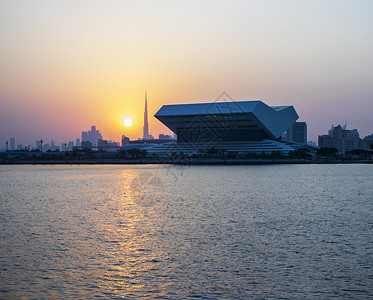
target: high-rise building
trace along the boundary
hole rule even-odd
[[[103,140],[102,136],[99,130],[98,129],[97,131],[95,126],[92,126],[90,131],[84,132],[82,132],[82,142],[84,141],[88,141],[94,146],[98,144],[98,140]]]
[[[75,144],[76,147],[81,147],[81,143],[79,138],[77,138]]]
[[[51,147],[50,145],[51,151],[55,151],[56,149],[55,143],[53,139],[51,142]]]
[[[74,146],[74,141],[69,141],[68,144],[68,150],[71,151],[73,150]]]
[[[67,151],[67,144],[65,143],[61,143],[61,145],[60,150],[63,151]]]
[[[47,144],[43,144],[42,147],[42,151],[45,152],[49,150],[50,150],[50,147],[49,143],[45,143]]]
[[[363,139],[363,143],[364,149],[369,150],[373,150],[373,134],[367,136]]]
[[[145,91],[145,105],[144,118],[143,135],[143,139],[153,139],[153,136],[149,134],[148,116],[147,103],[147,91]]]
[[[318,145],[320,148],[325,147],[332,147],[337,148],[339,153],[345,153],[346,151],[350,151],[356,149],[362,149],[363,145],[363,141],[359,136],[357,129],[350,130],[344,129],[347,127],[339,125],[335,127],[332,124],[332,128],[329,130],[328,135],[320,135],[318,138]]]
[[[286,140],[290,142],[294,142],[298,143],[307,144],[307,126],[306,122],[296,122],[287,130],[286,135]]]
[[[11,151],[15,150],[15,138],[14,137],[10,137],[10,150],[13,150]]]
[[[122,135],[121,140],[121,147],[123,147],[128,144],[129,144],[130,140],[129,138],[124,135]]]

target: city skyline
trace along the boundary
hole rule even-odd
[[[115,147],[123,147],[124,139],[131,140],[124,135],[121,136],[119,141],[104,138],[99,130],[97,130],[95,125],[91,125],[91,130],[81,132],[81,139],[77,138],[75,140],[66,140],[58,146],[52,138],[49,143],[42,139],[35,140],[34,144],[19,144],[15,137],[11,137],[6,140],[4,149],[0,144],[0,150],[12,151],[23,150],[38,150],[45,151],[49,150],[54,151],[71,151],[74,147],[83,148],[87,146],[89,147],[100,147],[100,142],[107,143]],[[355,144],[349,145],[349,150],[354,149],[369,149],[373,134],[364,136],[360,136],[358,129],[347,129],[347,119],[344,125],[339,124],[335,127],[333,123],[326,136],[324,133],[319,134],[317,142],[307,139],[308,132],[306,122],[294,122],[291,127],[283,132],[280,140],[299,143],[306,145],[324,147],[326,146],[322,139],[333,137],[333,131],[336,128],[344,131],[348,136],[351,132]],[[147,115],[147,92],[145,92],[145,107],[144,111],[143,136],[133,140],[134,141],[138,140],[141,144],[141,140],[151,139],[155,138],[149,134]],[[159,135],[159,139],[172,139],[171,135],[160,133]],[[228,107],[231,105],[237,105],[237,102],[233,101],[230,103],[226,102],[222,103],[222,107]],[[286,106],[276,106],[278,107],[273,107],[275,110],[284,108]],[[131,125],[124,125],[128,127],[132,126],[132,122],[129,118],[124,121],[130,121]],[[211,106],[215,105],[220,103],[216,102],[208,104]],[[325,147],[334,147],[331,143]],[[197,103],[197,105],[207,105],[202,103]],[[174,137],[175,139],[176,133],[172,131]],[[83,144],[88,141],[89,145]],[[350,138],[345,136],[349,140]],[[350,143],[349,141],[345,142]]]
[[[36,148],[34,149],[40,148],[36,145],[40,140],[44,140],[47,143],[54,143],[57,145],[61,144],[61,146],[57,146],[62,149],[62,145],[66,143],[71,143],[73,140],[76,143],[81,140],[79,136],[81,136],[83,132],[82,132],[75,137],[58,140],[54,138],[47,139],[43,138],[29,139],[26,141],[31,141],[31,143],[23,142],[26,140],[20,140],[15,136],[11,136],[7,137],[2,141],[0,141],[0,149],[6,149],[7,142],[9,150],[21,150],[27,148]],[[330,132],[330,127],[338,126],[342,126],[342,123],[331,123],[330,126],[323,131],[318,134],[315,140],[307,139],[307,142],[318,144],[319,137],[325,134],[329,130]],[[112,142],[120,144],[123,134],[119,137],[109,138],[102,136],[102,140],[106,140]],[[358,132],[361,138],[369,136],[373,134],[373,129],[371,134],[361,134],[359,128],[347,128],[345,123],[343,127],[349,130],[353,130]],[[173,136],[175,133],[164,133],[171,130],[164,130],[164,132],[161,132],[157,135],[164,135]],[[139,136],[129,140],[139,140],[145,138],[143,137]],[[90,127],[96,127],[94,124]],[[308,136],[308,130],[305,135]],[[304,121],[299,123],[305,123]],[[20,149],[19,146],[23,146]],[[286,134],[286,132],[283,133]]]
[[[202,3],[195,1],[176,3],[165,1],[159,4],[146,1],[141,3],[86,1],[65,2],[59,1],[4,1],[0,3],[0,65],[2,72],[0,83],[0,148],[12,137],[26,145],[33,144],[37,138],[58,143],[76,139],[84,129],[94,125],[101,130],[105,139],[119,141],[122,134],[134,139],[142,136],[144,87],[150,91],[149,114],[149,126],[153,135],[171,133],[152,116],[164,104],[214,102],[224,90],[235,100],[262,100],[270,105],[291,104],[299,111],[300,120],[307,123],[309,140],[317,141],[318,135],[325,133],[332,124],[343,124],[347,118],[350,129],[358,129],[362,137],[372,134],[373,88],[371,81],[373,77],[373,41],[371,37],[373,1],[340,2],[342,1],[234,1],[207,1]],[[133,120],[133,126],[125,128],[122,121],[128,118]]]

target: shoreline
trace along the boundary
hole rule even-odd
[[[355,159],[357,160],[318,160],[296,159],[207,159],[194,159],[189,158],[187,159],[141,159],[135,160],[113,159],[96,159],[74,160],[24,160],[4,161],[0,161],[0,165],[111,165],[115,164],[130,165],[163,164],[180,165],[262,165],[285,164],[373,164],[373,160]]]

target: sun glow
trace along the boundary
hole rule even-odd
[[[131,119],[125,119],[124,121],[124,125],[127,127],[131,127],[133,123]]]

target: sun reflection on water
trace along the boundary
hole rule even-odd
[[[110,211],[112,215],[106,215],[105,220],[100,229],[104,234],[105,243],[105,247],[101,248],[99,255],[105,258],[106,269],[100,281],[100,287],[115,295],[128,295],[144,288],[144,276],[153,269],[160,260],[160,255],[158,251],[153,251],[153,242],[152,235],[155,229],[154,224],[156,217],[153,206],[158,197],[162,192],[163,185],[159,177],[148,171],[139,171],[131,169],[122,171],[116,187],[116,196],[111,198],[107,212]]]
[[[303,166],[197,166],[181,171],[163,166],[106,166],[5,166],[0,182],[0,265],[1,296],[11,299],[44,298],[48,299],[123,298],[219,298],[231,299],[266,298],[318,298],[323,297],[354,298],[372,298],[370,273],[372,269],[370,257],[372,234],[372,170],[370,165],[328,166],[321,165]]]

